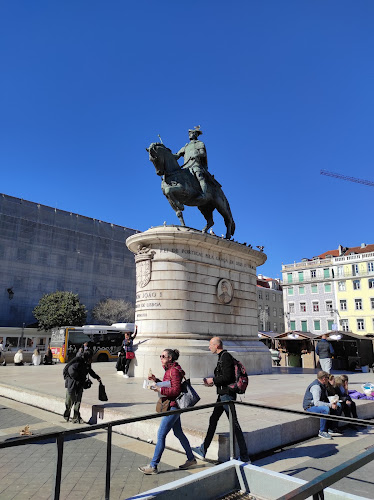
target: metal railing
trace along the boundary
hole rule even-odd
[[[56,439],[56,461],[55,478],[52,496],[54,500],[60,500],[64,442],[66,437],[107,428],[106,478],[105,485],[105,500],[110,500],[112,439],[112,433],[113,427],[158,418],[164,417],[166,413],[153,413],[148,415],[117,420],[106,423],[90,425],[76,429],[41,434],[37,436],[23,437],[13,441],[9,441],[0,443],[0,449],[15,447],[52,439]],[[278,498],[277,500],[303,500],[313,495],[313,500],[322,500],[324,489],[374,459],[374,450],[364,452],[356,457],[329,471],[284,496]],[[276,407],[260,404],[237,401],[225,401],[196,406],[191,408],[174,410],[172,414],[180,414],[223,406],[229,406],[229,439],[230,461],[235,457],[234,409],[236,405],[293,414],[320,419],[322,414]],[[363,426],[374,426],[374,422],[366,420],[332,415],[323,415],[322,418],[333,421],[342,422]]]

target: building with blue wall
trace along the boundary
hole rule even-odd
[[[99,301],[107,298],[120,299],[135,303],[135,266],[133,254],[127,249],[125,242],[128,237],[138,231],[6,195],[0,193],[0,326],[19,326],[35,323],[32,312],[42,295],[59,290],[76,292],[89,313],[87,321],[91,321],[90,312]]]

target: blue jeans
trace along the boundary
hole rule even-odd
[[[318,413],[326,415],[330,415],[330,408],[327,406],[313,406],[308,408],[307,407],[306,411],[311,412]],[[327,420],[323,419],[320,419],[320,432],[327,432],[328,428],[328,424]]]
[[[215,407],[211,416],[210,419],[206,437],[203,444],[205,452],[206,452],[211,443],[215,433],[218,422],[224,411],[229,419],[229,405],[224,405],[219,407]],[[240,453],[240,459],[244,462],[248,462],[249,460],[248,452],[244,436],[238,421],[235,406],[233,408],[233,419],[235,436],[239,447]],[[218,396],[217,402],[223,402],[227,401],[236,400],[236,396],[233,396],[226,394]]]
[[[193,460],[194,458],[189,442],[187,438],[183,432],[181,425],[180,414],[172,414],[173,410],[177,409],[176,407],[172,407],[168,410],[171,414],[165,416],[161,419],[160,426],[158,432],[157,438],[157,442],[153,458],[150,464],[153,467],[157,467],[161,459],[161,457],[165,448],[165,442],[167,434],[173,429],[174,434],[179,440],[187,455],[187,460]]]

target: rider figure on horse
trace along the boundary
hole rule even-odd
[[[195,176],[199,183],[202,191],[201,198],[206,199],[207,195],[208,183],[211,177],[208,171],[207,156],[205,145],[202,141],[198,140],[198,136],[202,134],[200,126],[188,130],[190,142],[180,149],[177,154],[174,155],[177,160],[182,156],[184,157],[184,164],[182,165],[182,169],[189,169],[191,173]]]

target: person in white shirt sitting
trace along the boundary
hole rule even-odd
[[[35,366],[37,366],[41,364],[41,355],[38,349],[36,348],[33,353],[32,358],[32,364]]]
[[[15,355],[14,358],[14,365],[17,366],[22,366],[24,365],[23,358],[23,353],[22,349],[19,349]]]

